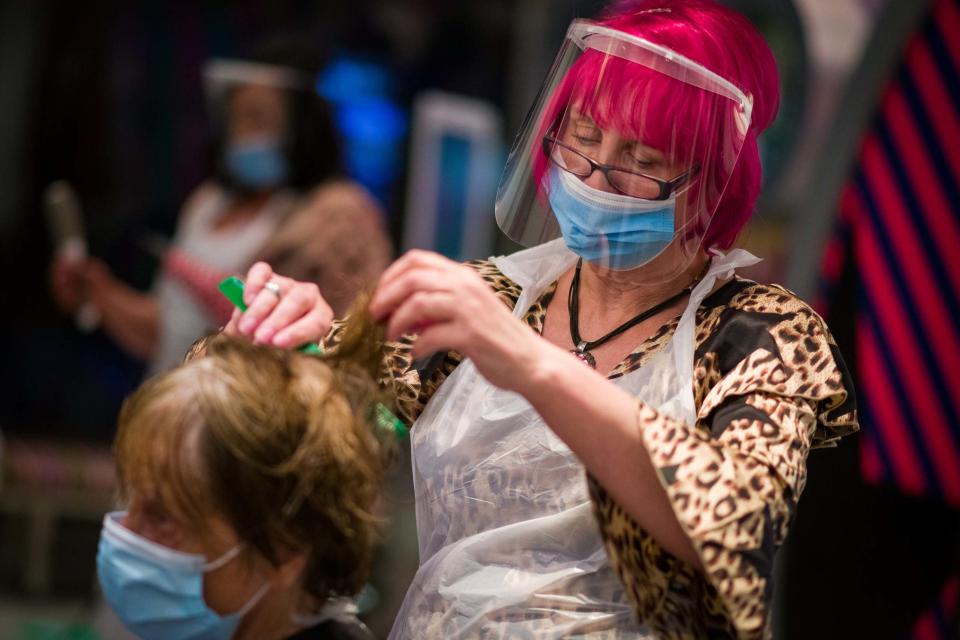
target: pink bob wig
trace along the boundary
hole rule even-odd
[[[627,0],[615,4],[598,22],[670,49],[698,63],[734,84],[753,100],[752,117],[738,157],[729,157],[729,139],[711,139],[703,132],[735,132],[730,100],[632,63],[589,51],[578,59],[550,97],[540,128],[542,134],[555,127],[569,105],[575,105],[602,129],[613,129],[666,153],[671,160],[682,164],[694,160],[700,163],[698,176],[690,188],[691,201],[704,203],[714,214],[712,219],[696,221],[691,231],[703,236],[704,248],[729,249],[751,217],[761,187],[762,171],[756,137],[772,123],[779,105],[779,82],[775,59],[762,36],[744,16],[712,0]],[[542,153],[535,159],[533,169],[538,185],[548,167]],[[618,107],[625,104],[636,105],[630,111]]]

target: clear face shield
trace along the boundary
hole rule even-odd
[[[586,262],[620,271],[644,268],[645,282],[668,280],[687,268],[698,253],[737,160],[750,124],[752,100],[731,83],[689,59],[649,41],[585,20],[573,21],[565,41],[511,151],[497,194],[496,215],[498,225],[512,240],[529,247],[560,238]]]

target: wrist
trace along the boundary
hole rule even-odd
[[[563,365],[563,358],[566,354],[557,347],[541,337],[537,336],[526,359],[526,365],[516,390],[534,405],[539,396],[545,393],[549,394],[557,385]]]

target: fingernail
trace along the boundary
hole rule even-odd
[[[254,319],[250,317],[245,317],[240,320],[238,325],[238,329],[243,335],[248,335],[254,327]]]
[[[254,338],[255,342],[260,344],[264,344],[268,343],[273,336],[275,332],[271,329],[267,327],[262,327],[255,333]]]

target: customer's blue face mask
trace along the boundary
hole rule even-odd
[[[289,169],[287,160],[276,137],[228,143],[225,152],[225,165],[230,176],[239,186],[249,189],[266,189],[281,186],[288,177]]]
[[[569,249],[587,261],[613,269],[626,270],[639,267],[653,259],[670,244],[674,236],[675,200],[649,201],[594,189],[572,174],[554,166],[549,176],[549,203],[560,226],[565,243]]]
[[[105,516],[97,559],[98,576],[105,599],[127,628],[137,636],[146,640],[227,640],[232,637],[242,617],[259,602],[270,587],[266,583],[240,611],[222,617],[208,607],[203,598],[203,574],[222,566],[238,555],[241,547],[236,547],[210,563],[204,556],[184,553],[156,544],[119,524],[125,514],[116,512]]]

